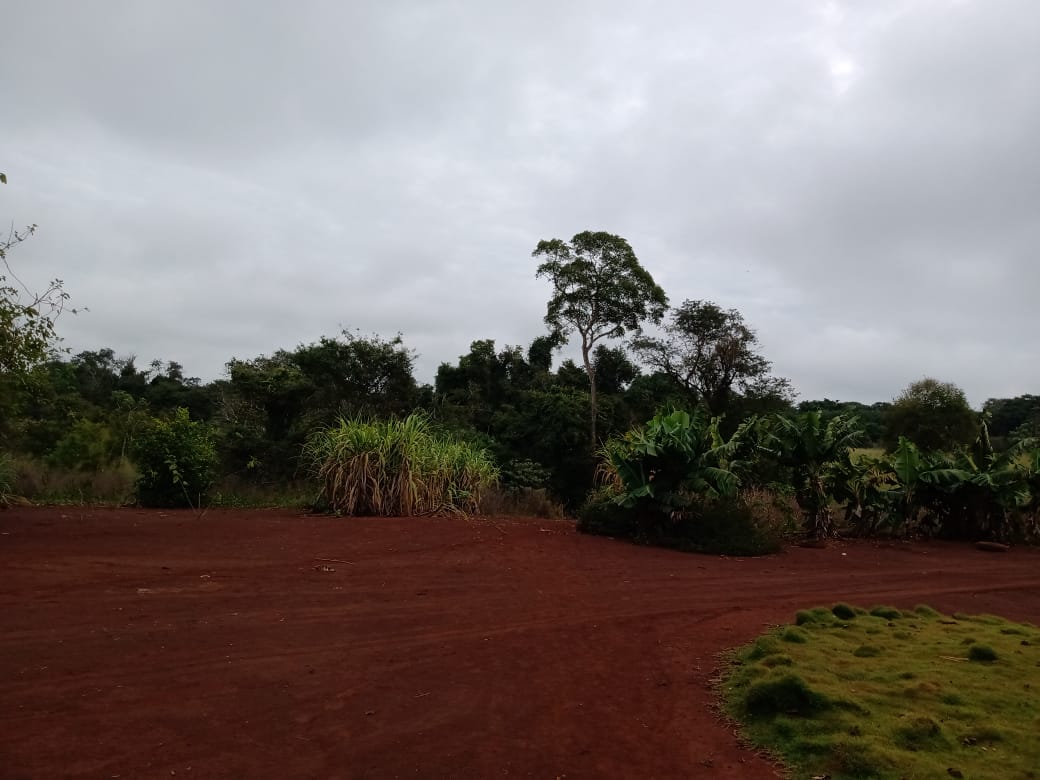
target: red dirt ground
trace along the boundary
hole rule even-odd
[[[187,513],[68,508],[15,509],[0,514],[0,775],[6,778],[653,778],[771,778],[777,774],[767,762],[745,749],[713,713],[710,682],[719,651],[748,641],[771,624],[789,620],[796,609],[843,600],[867,606],[928,604],[945,611],[994,612],[1019,620],[1040,621],[1040,550],[983,553],[965,545],[856,542],[750,560],[690,555],[579,535],[569,524],[535,520],[347,519],[304,517],[281,511],[211,511],[201,520]]]

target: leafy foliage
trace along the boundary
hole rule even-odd
[[[601,450],[600,474],[607,487],[592,497],[579,515],[580,531],[628,537],[641,542],[704,552],[745,555],[763,554],[778,549],[785,527],[764,521],[774,516],[762,503],[762,492],[740,493],[741,475],[748,467],[753,448],[749,435],[755,421],[744,423],[728,441],[720,434],[718,418],[707,420],[704,410],[698,408],[693,414],[682,410],[656,414],[649,422],[607,442]]]
[[[894,400],[886,415],[885,444],[892,449],[898,442],[900,437],[905,437],[924,450],[948,451],[970,444],[978,434],[979,419],[968,403],[962,390],[950,382],[941,382],[932,378],[925,378],[910,385]]]
[[[317,343],[248,360],[231,360],[228,365],[229,380],[218,387],[221,399],[216,419],[221,430],[221,455],[225,472],[251,475],[259,479],[286,480],[296,472],[296,458],[310,430],[333,423],[338,418],[359,415],[387,416],[408,414],[418,402],[418,390],[413,374],[414,354],[406,348],[400,336],[390,339],[365,337],[346,331],[337,339],[323,338]]]
[[[735,308],[726,310],[709,301],[686,300],[680,307],[673,309],[664,329],[666,338],[636,337],[632,342],[632,347],[644,362],[674,379],[686,391],[686,406],[703,405],[711,415],[724,415],[732,410],[735,394],[754,399],[773,398],[788,404],[793,394],[788,380],[769,376],[771,363],[758,353],[758,337]]]
[[[216,479],[218,459],[210,429],[202,423],[191,420],[187,409],[180,408],[169,419],[154,419],[138,434],[133,447],[133,456],[138,468],[137,499],[140,505],[148,507],[199,507],[205,502],[208,492]]]
[[[532,256],[545,258],[537,268],[537,276],[548,278],[553,287],[544,322],[564,340],[570,332],[577,331],[581,339],[581,355],[590,390],[590,448],[597,446],[597,370],[593,358],[593,348],[603,339],[620,338],[631,332],[638,332],[645,321],[659,322],[667,304],[667,296],[640,263],[626,239],[604,232],[588,231],[575,235],[569,243],[556,239],[540,241]]]
[[[773,418],[766,445],[790,471],[796,499],[804,514],[805,528],[808,535],[815,538],[826,537],[834,533],[830,506],[840,483],[841,469],[836,467],[849,464],[849,451],[863,437],[857,419],[837,416],[825,422],[820,412],[812,411],[793,417],[779,415]]]
[[[64,289],[62,280],[54,279],[41,291],[32,291],[18,278],[9,264],[8,255],[10,250],[34,234],[38,226],[33,224],[20,231],[11,228],[6,238],[0,239],[0,378],[7,376],[21,378],[34,366],[50,356],[58,339],[55,327],[58,318],[66,308],[70,297]],[[0,173],[0,183],[7,184],[6,176]]]
[[[602,469],[606,478],[618,486],[621,494],[618,503],[629,508],[640,506],[665,514],[680,512],[689,505],[691,495],[713,497],[734,497],[740,482],[738,472],[743,465],[739,458],[745,427],[728,441],[723,440],[718,429],[718,419],[707,420],[704,413],[698,409],[692,414],[682,410],[658,414],[644,426],[632,430],[623,436],[609,440],[602,450]]]

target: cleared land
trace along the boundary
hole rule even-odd
[[[992,613],[1036,623],[1040,618],[1040,550],[988,554],[964,545],[856,542],[750,560],[689,555],[577,535],[569,524],[535,520],[347,519],[301,517],[285,512],[209,512],[201,521],[189,513],[54,508],[0,512],[0,766],[4,777],[366,777],[653,777],[772,778],[776,772],[766,761],[740,747],[730,728],[715,717],[710,686],[719,651],[747,642],[772,624],[790,621],[798,608],[839,601],[910,608],[923,602],[946,612]]]

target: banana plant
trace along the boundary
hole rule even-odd
[[[825,538],[833,534],[833,522],[830,506],[840,480],[840,474],[834,469],[835,465],[849,461],[849,450],[862,439],[863,431],[855,417],[836,416],[825,422],[819,411],[809,411],[794,417],[779,415],[772,418],[772,429],[764,439],[763,446],[791,471],[796,500],[803,513],[805,530],[809,538]]]
[[[968,475],[961,489],[957,515],[952,516],[948,534],[956,537],[986,536],[1005,541],[1017,536],[1030,536],[1029,528],[1016,528],[1016,520],[1023,519],[1030,523],[1030,509],[1035,505],[1036,469],[1038,454],[1035,440],[1022,440],[1008,450],[998,453],[992,449],[985,424],[980,435],[971,451],[963,451],[957,455],[958,466]]]
[[[739,474],[744,465],[741,455],[745,450],[743,438],[753,423],[747,422],[727,441],[719,433],[719,418],[708,420],[702,411],[689,412],[678,410],[668,413],[660,413],[643,426],[608,441],[601,451],[601,475],[619,487],[618,504],[628,508],[643,507],[675,517],[689,507],[693,496],[726,497],[735,495],[741,482]]]
[[[891,483],[886,462],[880,458],[864,457],[854,460],[850,454],[844,458],[832,464],[830,470],[833,498],[845,507],[845,524],[862,535],[869,536],[879,532],[884,521],[888,519],[891,502]]]
[[[907,531],[917,530],[920,526],[925,511],[938,529],[948,523],[954,504],[951,499],[970,477],[970,473],[950,462],[941,454],[925,454],[911,441],[905,437],[900,437],[899,442],[887,463],[894,485],[890,494],[893,499],[893,525],[900,525]]]

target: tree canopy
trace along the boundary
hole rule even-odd
[[[540,241],[532,255],[543,259],[535,274],[551,281],[553,291],[547,305],[546,324],[563,338],[576,331],[581,339],[581,355],[590,390],[590,445],[595,448],[597,415],[596,392],[596,368],[592,351],[602,339],[615,339],[640,330],[645,321],[659,322],[667,307],[667,296],[641,264],[628,242],[622,237],[608,233],[587,231],[575,235],[569,243],[558,239]]]
[[[886,415],[885,444],[890,450],[897,445],[900,437],[905,437],[924,450],[949,450],[972,443],[978,434],[979,415],[972,410],[963,391],[952,382],[943,382],[933,378],[925,378],[911,384],[896,397]]]
[[[58,338],[54,323],[65,309],[69,298],[60,279],[54,279],[41,291],[33,291],[20,280],[9,264],[8,252],[34,234],[37,227],[34,223],[19,231],[12,227],[5,238],[0,239],[0,378],[5,376],[23,378],[30,368],[42,362],[51,355]],[[7,184],[7,176],[0,172],[0,183]]]
[[[788,403],[793,395],[788,380],[770,376],[771,363],[758,352],[758,338],[737,309],[723,309],[711,301],[687,300],[672,310],[664,327],[664,338],[641,336],[632,340],[632,347],[645,364],[672,377],[685,391],[689,406],[703,405],[711,415],[723,415],[730,411],[735,395],[758,399],[771,396]]]

